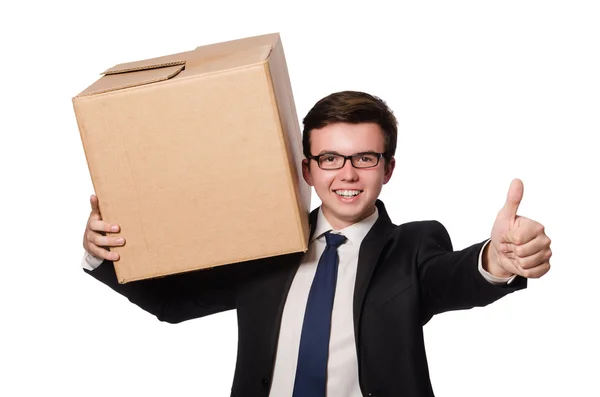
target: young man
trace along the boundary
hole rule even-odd
[[[97,197],[91,196],[92,210],[84,237],[84,247],[87,252],[83,265],[89,274],[108,285],[163,321],[175,323],[230,309],[237,309],[239,331],[237,364],[231,395],[288,397],[433,396],[421,328],[437,313],[486,305],[512,292],[526,287],[526,278],[543,276],[550,268],[550,241],[540,224],[515,214],[524,191],[518,179],[511,184],[506,203],[499,213],[491,231],[491,238],[460,251],[453,251],[449,235],[440,223],[433,221],[413,222],[398,226],[392,224],[378,195],[394,173],[397,132],[396,118],[381,99],[360,92],[338,92],[321,99],[304,118],[303,145],[306,158],[302,163],[304,180],[316,190],[323,204],[310,215],[311,233],[308,252],[304,255],[290,255],[219,267],[209,270],[119,285],[111,262],[119,257],[105,248],[124,244],[107,234],[118,230],[100,218]]]

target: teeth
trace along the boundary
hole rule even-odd
[[[338,190],[334,192],[342,197],[350,198],[355,196],[359,194],[362,191],[356,190]]]

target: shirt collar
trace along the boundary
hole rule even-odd
[[[315,230],[309,243],[311,243],[324,234],[329,231],[333,231],[341,233],[347,238],[349,243],[354,244],[360,244],[377,220],[379,215],[379,212],[376,206],[374,213],[362,220],[358,222],[339,230],[334,230],[323,214],[322,207],[319,207]]]

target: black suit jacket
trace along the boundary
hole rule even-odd
[[[355,335],[360,387],[364,396],[389,396],[418,397],[433,396],[426,357],[422,327],[437,313],[484,306],[516,290],[526,288],[526,279],[518,277],[509,285],[495,286],[487,282],[478,271],[478,255],[485,241],[459,251],[454,251],[447,230],[437,221],[412,222],[397,226],[391,223],[382,201],[376,201],[380,216],[365,238],[360,248],[353,304]],[[112,263],[108,261],[93,271],[86,271],[162,321],[176,323],[231,309],[237,310],[239,332],[237,360],[231,396],[268,397],[270,388],[283,309],[291,283],[302,258],[302,254],[293,254],[212,268],[161,278],[118,284]],[[316,209],[310,216],[313,231],[317,216]]]

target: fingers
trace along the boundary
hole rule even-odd
[[[85,250],[94,256],[98,258],[100,258],[104,260],[117,261],[121,258],[120,257],[118,253],[109,251],[110,250],[91,244],[89,244],[87,249]]]
[[[119,259],[119,254],[115,252],[111,252],[109,248],[123,246],[126,240],[121,236],[111,236],[106,234],[112,233],[116,233],[121,230],[119,225],[103,221],[100,212],[99,205],[99,201],[96,195],[92,194],[90,198],[91,211],[84,235],[83,247],[89,253],[99,258],[115,261]]]
[[[102,219],[99,208],[99,203],[98,199],[96,195],[91,195],[90,199],[91,209],[91,213],[88,222],[88,228],[94,231],[107,233],[111,232],[115,233],[120,231],[119,225],[115,224],[111,224],[107,222],[102,221]]]
[[[531,269],[535,267],[543,264],[548,263],[552,255],[552,252],[550,248],[548,248],[526,257],[516,257],[515,260],[518,266],[523,269]]]
[[[515,245],[523,245],[533,240],[540,235],[545,235],[545,229],[543,225],[537,222],[522,216],[518,220],[518,225],[501,236],[501,243],[507,243]]]
[[[526,242],[521,244],[506,243],[501,245],[501,252],[505,259],[504,263],[509,262],[511,266],[515,268],[517,274],[527,278],[538,278],[547,273],[550,269],[550,260],[552,256],[552,251],[550,247],[551,241],[549,237],[543,232],[543,226],[536,223],[537,232],[531,240],[527,241],[532,236],[527,233],[513,236],[513,241]]]
[[[116,237],[104,236],[99,234],[90,234],[90,238],[89,241],[90,243],[100,247],[114,247],[123,246],[125,242],[123,237]]]
[[[530,241],[526,243],[518,245],[516,244],[506,244],[507,251],[514,253],[516,257],[522,258],[526,258],[539,253],[550,248],[551,241],[549,237],[544,234],[539,234]]]
[[[88,228],[93,231],[100,232],[111,233],[115,233],[120,231],[120,226],[116,224],[113,224],[99,220],[90,219],[88,223]]]
[[[539,278],[546,274],[550,269],[551,265],[550,265],[549,261],[542,262],[535,265],[523,265],[519,258],[508,258],[506,257],[500,260],[502,268],[510,273],[514,274],[519,275],[526,278]]]
[[[118,253],[109,251],[110,247],[117,247],[125,245],[125,239],[122,237],[105,236],[92,231],[88,231],[85,236],[84,245],[85,250],[91,254],[99,258],[116,261],[119,257]]]
[[[539,278],[546,274],[550,269],[550,264],[551,263],[548,262],[541,264],[531,269],[524,269],[520,268],[521,270],[521,275],[526,278]]]

